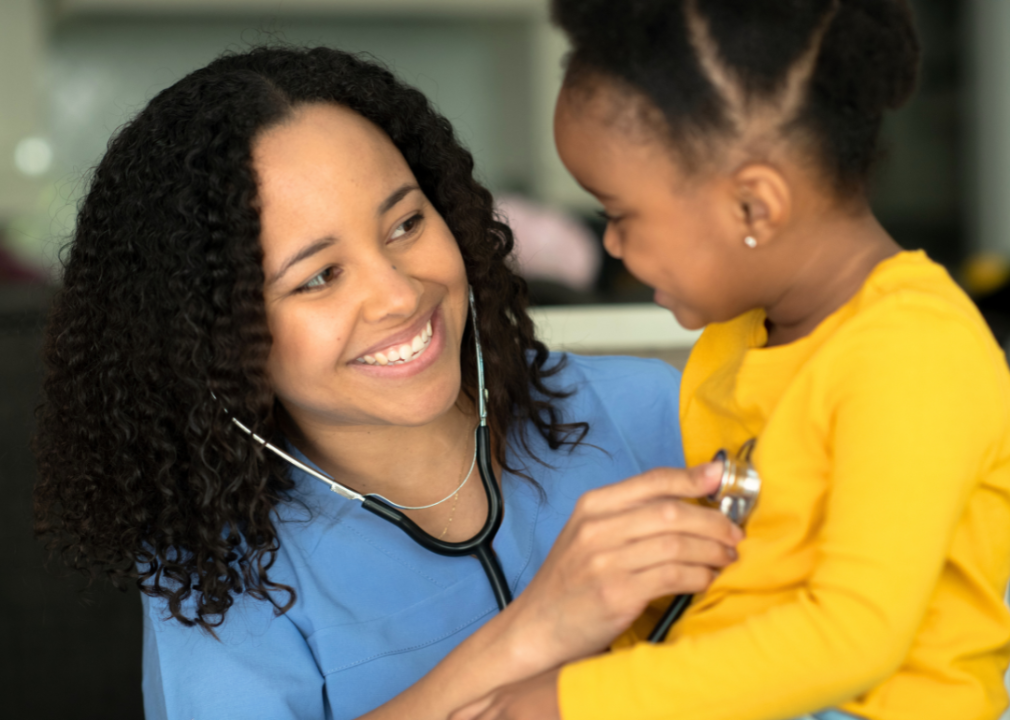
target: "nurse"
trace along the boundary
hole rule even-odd
[[[494,217],[490,194],[473,179],[473,161],[423,96],[374,64],[335,50],[260,49],[220,58],[161,93],[113,139],[82,205],[45,347],[47,374],[36,445],[40,475],[36,495],[40,527],[73,567],[142,588],[144,603],[144,694],[147,718],[441,718],[493,688],[602,650],[657,596],[701,591],[734,556],[741,532],[716,512],[681,501],[713,491],[718,467],[681,470],[677,372],[657,361],[553,355],[534,336],[523,282],[508,269],[512,232]],[[481,483],[471,479],[477,411],[474,339],[467,299],[472,287],[484,356],[494,474],[504,497],[504,522],[494,544],[515,601],[501,612],[476,559],[435,555],[304,472],[274,457],[234,426],[233,417],[305,464],[362,493],[378,493],[400,505],[425,532],[448,541],[467,540],[483,526],[488,509]]]

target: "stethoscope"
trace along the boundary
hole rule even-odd
[[[469,295],[477,364],[479,423],[475,431],[475,461],[486,495],[489,510],[483,527],[467,541],[447,542],[426,532],[403,513],[403,509],[422,509],[436,505],[451,497],[462,488],[462,484],[447,498],[427,506],[413,507],[399,505],[376,494],[361,494],[298,460],[261,437],[232,416],[231,421],[243,432],[267,449],[299,469],[327,484],[332,491],[348,499],[361,502],[363,508],[398,527],[422,547],[437,554],[453,557],[472,555],[477,558],[485,572],[499,609],[504,609],[513,599],[502,568],[492,546],[503,517],[503,499],[493,471],[490,450],[490,432],[487,423],[487,392],[485,387],[483,358],[476,316],[475,298],[471,287]],[[755,444],[751,439],[733,457],[723,449],[718,452],[713,460],[723,461],[723,473],[718,489],[706,500],[741,527],[750,515],[757,501],[762,482],[750,460]],[[690,594],[675,597],[648,639],[654,643],[663,641],[674,623],[682,616],[693,598]]]
[[[723,450],[719,450],[712,460],[723,462],[723,473],[718,487],[715,492],[705,498],[705,503],[716,508],[732,521],[742,527],[750,516],[757,502],[761,488],[761,478],[751,462],[756,440],[752,439],[746,442],[734,456]],[[691,603],[693,596],[688,593],[674,598],[653,630],[648,637],[649,642],[658,643],[664,640],[675,622],[681,617]]]
[[[452,557],[475,556],[485,571],[499,609],[503,609],[513,600],[505,575],[492,545],[503,518],[503,499],[493,471],[490,447],[490,432],[487,423],[487,392],[485,388],[483,358],[478,329],[474,295],[471,287],[469,297],[474,334],[477,365],[479,423],[475,431],[475,461],[485,492],[488,505],[487,518],[482,528],[470,539],[462,542],[447,542],[426,532],[403,513],[404,509],[424,509],[441,503],[455,495],[469,479],[471,472],[454,492],[441,501],[425,506],[413,507],[399,505],[377,494],[362,494],[337,482],[332,478],[303,463],[259,436],[232,416],[231,421],[241,430],[267,449],[299,469],[327,484],[332,491],[348,499],[361,502],[363,508],[398,527],[422,547],[437,554]]]

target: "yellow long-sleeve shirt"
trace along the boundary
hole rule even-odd
[[[612,653],[564,667],[558,684],[563,720],[781,720],[833,706],[872,720],[995,720],[1008,703],[1002,677],[1010,657],[1010,614],[1003,600],[1010,570],[1010,379],[1006,359],[973,306],[942,269],[920,253],[902,253],[879,264],[856,296],[802,340],[768,349],[763,311],[707,327],[691,356],[682,383],[681,416],[688,463],[706,462],[721,447],[735,450],[749,438],[758,438],[754,461],[764,484],[736,564],[724,571],[675,627],[665,645],[632,642],[646,636],[668,601],[656,602]]]

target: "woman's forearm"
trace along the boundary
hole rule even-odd
[[[445,720],[453,710],[485,695],[498,686],[524,679],[547,669],[543,664],[550,661],[545,654],[531,650],[532,645],[524,640],[522,597],[496,616],[459,645],[417,683],[384,705],[362,717],[367,720],[401,719],[407,717],[417,720]]]

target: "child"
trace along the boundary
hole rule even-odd
[[[669,599],[656,602],[611,653],[565,666],[560,673],[501,690],[477,717],[595,719],[782,720],[799,716],[885,720],[996,720],[1008,703],[1003,681],[1010,651],[1010,614],[1003,600],[1010,567],[1010,383],[1005,359],[974,307],[943,270],[920,252],[903,252],[872,216],[865,192],[884,109],[901,106],[914,89],[919,47],[905,0],[554,0],[554,16],[575,45],[555,118],[560,157],[579,182],[603,203],[609,223],[604,242],[687,328],[706,327],[684,372],[680,413],[688,462],[695,465],[756,438],[754,462],[764,484],[738,558],[689,609],[662,646],[643,643]]]

